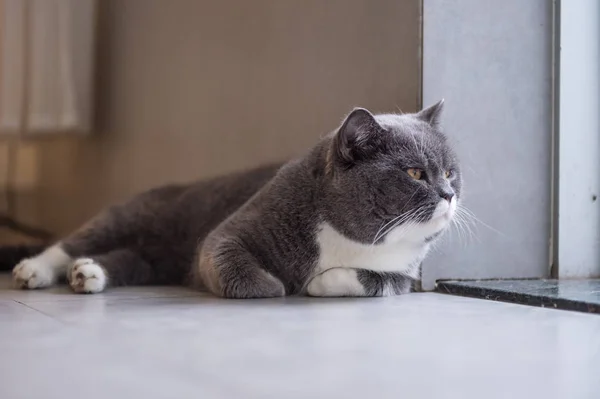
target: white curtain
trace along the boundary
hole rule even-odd
[[[1,7],[0,30],[0,134],[10,134],[35,135],[71,132],[76,133],[88,133],[92,129],[93,93],[93,73],[96,21],[96,0],[0,0]]]

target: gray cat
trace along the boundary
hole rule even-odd
[[[65,275],[74,292],[97,293],[111,286],[159,284],[191,284],[226,298],[259,298],[301,294],[316,296],[383,296],[407,293],[420,273],[420,266],[432,243],[449,225],[455,213],[461,190],[461,176],[457,159],[440,128],[440,117],[443,106],[441,102],[416,114],[388,114],[375,116],[365,109],[354,109],[339,128],[324,138],[303,157],[281,165],[273,165],[192,184],[165,186],[144,193],[123,204],[108,208],[73,234],[35,256],[22,260],[13,270],[14,281],[22,288],[33,289],[51,286]]]

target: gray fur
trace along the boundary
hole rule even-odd
[[[416,114],[374,116],[365,109],[355,109],[345,120],[341,127],[324,138],[305,156],[281,165],[273,165],[187,185],[174,185],[148,191],[123,204],[109,208],[62,242],[62,247],[72,257],[93,257],[105,268],[111,285],[172,284],[193,284],[203,287],[220,296],[232,298],[252,298],[302,294],[320,256],[316,241],[318,225],[325,221],[346,237],[362,243],[371,243],[382,224],[407,211],[421,207],[424,211],[414,221],[427,221],[441,197],[452,195],[460,196],[461,178],[457,160],[440,129],[439,120],[442,108],[441,102]],[[360,270],[359,279],[369,296],[382,295],[384,284],[391,284],[397,294],[410,291],[411,279],[396,273],[378,273]],[[426,171],[427,180],[417,181],[407,176],[406,169],[416,167]],[[451,180],[442,177],[447,170],[454,171]]]
[[[366,295],[374,297],[379,296],[383,296],[386,290],[388,290],[397,295],[408,293],[411,291],[413,280],[406,276],[400,273],[378,273],[370,270],[362,269],[358,269],[357,273],[359,281],[365,289]]]

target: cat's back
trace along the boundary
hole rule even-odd
[[[262,166],[245,171],[236,172],[192,183],[185,187],[169,205],[169,217],[180,223],[188,224],[193,231],[195,235],[204,235],[215,227],[243,205],[273,178],[283,164],[279,163]],[[171,195],[170,189],[165,187],[167,195]]]
[[[168,207],[180,207],[188,205],[197,208],[203,208],[214,204],[227,202],[233,200],[238,200],[244,197],[250,197],[266,184],[277,172],[283,163],[273,163],[244,171],[240,171],[199,180],[189,183],[178,183],[161,185],[144,191],[131,198],[123,204],[127,207],[134,205],[153,209],[157,212],[159,208]]]
[[[197,208],[201,208],[208,207],[212,208],[219,205],[225,205],[230,202],[238,202],[242,200],[244,202],[257,192],[269,181],[274,177],[282,165],[281,163],[276,163],[257,167],[249,170],[236,172],[207,179],[197,181],[186,186],[184,191],[180,194],[177,203],[178,206],[187,205]]]
[[[207,233],[234,212],[263,187],[277,172],[282,164],[272,164],[245,171],[232,173],[186,184],[174,184],[159,186],[140,193],[124,203],[110,207],[107,210],[118,220],[130,226],[136,226],[137,235],[141,237],[150,236],[164,241],[174,236],[181,241],[197,241],[203,239]]]

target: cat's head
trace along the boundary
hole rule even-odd
[[[392,114],[374,115],[365,109],[356,109],[349,114],[327,145],[327,151],[325,195],[327,221],[348,237],[366,243],[379,243],[403,239],[425,242],[434,238],[448,226],[454,216],[461,193],[461,172],[457,158],[441,129],[440,121],[444,100],[415,114]]]

